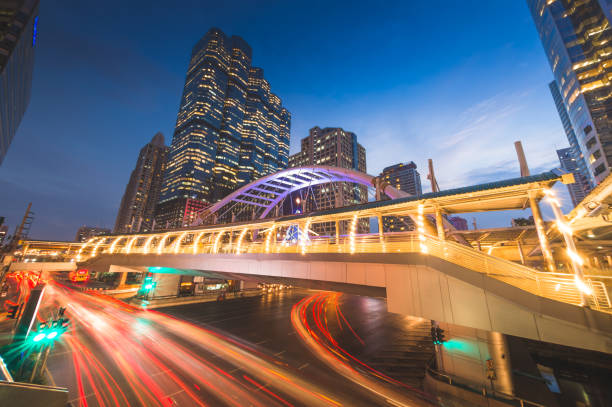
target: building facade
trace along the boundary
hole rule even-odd
[[[395,188],[413,195],[418,196],[422,195],[421,179],[415,163],[411,161],[408,163],[401,163],[384,168],[379,177],[391,186]],[[414,230],[416,226],[410,217],[402,217],[388,216],[383,218],[383,232],[400,232]]]
[[[315,127],[310,129],[309,136],[301,139],[301,151],[289,157],[289,167],[297,167],[309,165],[323,165],[351,169],[365,173],[367,169],[365,148],[357,142],[357,136],[352,132],[345,131],[341,128],[325,128]],[[345,182],[332,184],[325,184],[311,187],[310,192],[304,192],[292,195],[291,205],[298,197],[303,201],[302,206],[307,212],[341,207],[368,202],[367,187],[357,184]],[[335,223],[330,222],[323,224],[316,225],[314,231],[319,234],[330,235],[335,234]],[[358,228],[358,233],[366,233],[370,230],[366,219],[365,222],[360,221]],[[342,222],[340,226],[340,234],[346,234],[348,230],[348,224]],[[282,208],[287,214],[287,207]]]
[[[0,2],[0,165],[1,165],[27,108],[30,99],[34,62],[34,50],[37,38],[38,8],[38,0],[14,0]]]
[[[583,154],[581,150],[572,124],[556,81],[552,81],[549,85],[550,90],[561,121],[569,143],[570,147],[569,153],[574,162],[576,169],[575,174],[576,182],[580,182],[582,186],[588,194],[593,187],[592,177],[590,177],[590,173]]]
[[[565,148],[556,151],[560,162],[561,168],[569,172],[573,173],[575,181],[573,184],[567,184],[568,190],[572,200],[573,205],[576,206],[587,196],[591,189],[590,185],[580,172],[578,165],[571,148]]]
[[[178,227],[184,223],[182,218],[169,218],[165,212],[173,208],[185,207],[188,199],[209,203],[218,201],[239,187],[260,177],[287,168],[290,137],[290,114],[282,105],[281,99],[272,92],[269,82],[264,78],[263,69],[252,66],[252,52],[250,47],[240,36],[227,37],[220,29],[212,28],[193,48],[185,82],[163,182],[157,214],[160,220],[165,219],[170,228]]]
[[[112,230],[105,228],[87,226],[83,226],[78,229],[75,239],[76,242],[86,242],[92,238],[98,236],[110,234]]]
[[[165,145],[163,133],[157,133],[140,151],[136,165],[132,172],[121,201],[114,229],[114,233],[148,232],[153,230],[154,224],[155,207],[158,201],[167,157],[168,149]]]
[[[447,217],[447,220],[453,225],[456,230],[467,230],[469,229],[467,220],[465,218],[457,216],[453,216],[451,217]]]
[[[155,230],[165,230],[186,227],[190,226],[197,218],[198,215],[212,204],[202,200],[191,198],[182,198],[167,201],[158,205],[156,209],[155,226]]]
[[[610,7],[606,5],[608,0],[585,0],[581,1],[565,0],[548,1],[544,0],[527,0],[528,4],[565,107],[575,134],[577,145],[586,162],[588,177],[593,184],[599,183],[610,173],[612,164],[612,83],[609,79],[612,74],[612,54],[609,50],[612,39],[612,29],[610,25]]]

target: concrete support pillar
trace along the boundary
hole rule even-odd
[[[384,188],[383,181],[380,177],[375,177],[374,179],[375,193],[375,197],[376,201],[380,201],[382,198],[382,193],[384,192]]]
[[[121,272],[120,274],[119,281],[117,287],[117,289],[120,289],[124,287],[126,282],[128,272]]]
[[[436,206],[435,209],[435,217],[437,230],[438,238],[442,241],[446,240],[445,239],[445,234],[443,220],[442,214],[440,208]]]
[[[612,256],[610,255],[606,255],[606,259],[608,264],[607,263],[608,268],[612,268]]]
[[[529,200],[532,213],[538,236],[543,257],[548,271],[552,272],[556,271],[555,263],[550,249],[550,245],[547,237],[542,217],[539,206],[535,198],[535,194],[531,192],[529,194]]]
[[[340,238],[340,232],[339,221],[337,218],[335,221],[335,242],[337,245],[341,242],[339,242]]]
[[[517,242],[517,247],[519,255],[521,262],[521,264],[525,265],[526,262],[522,246],[521,239],[518,239]]]
[[[514,394],[514,390],[512,378],[512,369],[510,361],[510,357],[508,343],[505,335],[498,332],[488,332],[487,335],[490,360],[489,364],[492,369],[491,373],[495,380],[491,380],[494,390],[504,393],[512,395]]]
[[[384,241],[383,219],[381,214],[377,214],[378,229],[379,239],[381,243]]]

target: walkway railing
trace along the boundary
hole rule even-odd
[[[426,253],[470,270],[487,275],[536,295],[571,304],[583,305],[583,296],[577,286],[572,274],[542,272],[507,260],[489,255],[469,247],[450,241],[443,241],[433,236],[420,234],[413,232],[388,234],[383,237],[377,234],[356,235],[352,233],[337,239],[333,237],[309,238],[299,237],[291,241],[277,241],[274,229],[264,231],[253,239],[251,234],[247,240],[246,229],[228,235],[222,232],[212,233],[205,239],[193,233],[190,240],[186,231],[179,235],[157,237],[148,237],[137,245],[135,241],[125,242],[120,248],[107,243],[93,244],[89,256],[104,253],[125,254],[200,254],[204,253],[217,254],[222,253],[240,255],[246,253],[296,253],[300,254],[317,253]],[[587,276],[583,281],[592,294],[586,296],[587,305],[597,310],[612,311],[605,280],[592,278]]]

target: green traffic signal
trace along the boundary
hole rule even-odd
[[[39,333],[33,337],[33,341],[35,342],[39,342],[45,338],[46,336],[46,334],[44,333]]]

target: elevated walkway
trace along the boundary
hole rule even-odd
[[[303,240],[294,244],[279,244],[267,239],[246,242],[244,231],[236,240],[222,243],[221,238],[211,238],[209,242],[186,245],[181,244],[158,246],[164,249],[150,253],[147,247],[134,248],[128,253],[99,253],[83,262],[83,266],[96,271],[109,270],[111,265],[163,273],[182,273],[221,274],[229,278],[245,278],[281,281],[291,284],[387,296],[389,311],[455,324],[571,346],[612,353],[612,319],[611,306],[604,281],[586,278],[584,283],[591,294],[586,297],[588,307],[582,307],[582,297],[572,275],[542,272],[491,256],[456,243],[414,233],[381,236],[377,234],[358,236],[353,234],[341,239],[327,238]]]

